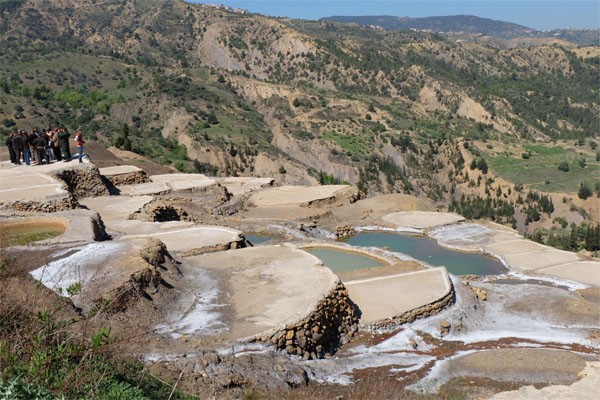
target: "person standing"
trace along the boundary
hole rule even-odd
[[[54,155],[52,145],[52,135],[50,131],[46,131],[46,129],[43,129],[42,134],[42,138],[43,136],[46,144],[46,159],[48,160],[48,164],[50,161],[54,161]]]
[[[64,159],[64,162],[70,162],[71,160],[71,156],[69,143],[69,139],[70,135],[66,128],[64,127],[59,128],[58,139],[60,146],[62,155]]]
[[[11,132],[7,138],[5,142],[6,147],[7,146],[11,163],[16,165],[17,160],[17,156],[15,151],[13,147],[13,142],[14,132]]]
[[[83,153],[83,146],[85,142],[82,136],[82,134],[81,130],[77,130],[74,139],[76,143],[78,154],[79,163],[82,163]]]
[[[34,143],[35,139],[39,137],[39,133],[37,127],[32,130],[32,132],[28,135],[28,139],[29,143],[33,148],[31,152],[31,159],[33,160],[34,164],[41,164],[41,160],[37,157],[38,155],[33,143]]]
[[[23,157],[23,146],[22,142],[21,137],[18,131],[15,131],[15,132],[12,139],[13,151],[15,152],[16,156],[16,160],[15,164],[20,165],[21,163],[21,159],[25,159]]]
[[[44,158],[46,159],[46,164],[49,164],[49,158],[46,154],[46,141],[44,137],[40,135],[34,139],[32,144],[36,155],[37,155],[37,161],[38,159],[37,165],[41,165]]]
[[[31,154],[29,138],[27,134],[24,130],[20,130],[20,137],[22,148],[23,155],[23,159],[26,165],[26,166],[30,166]]]
[[[62,160],[62,156],[60,148],[59,140],[58,135],[58,129],[48,131],[52,133],[50,133],[52,145],[52,149],[54,154],[54,157],[57,162]]]

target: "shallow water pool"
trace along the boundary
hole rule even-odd
[[[444,266],[451,273],[457,275],[494,275],[507,272],[506,268],[498,259],[479,253],[473,253],[457,251],[442,247],[433,239],[422,236],[380,232],[366,232],[355,235],[345,242],[354,246],[383,248],[394,252],[403,253],[434,266]]]
[[[258,234],[245,234],[244,236],[248,241],[254,245],[258,245],[269,241],[275,239],[275,237],[273,236]]]
[[[377,267],[383,266],[381,262],[373,258],[354,252],[350,252],[328,248],[323,248],[316,247],[305,249],[304,250],[322,260],[324,265],[334,272],[346,272]]]

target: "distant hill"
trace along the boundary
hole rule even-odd
[[[411,29],[422,30],[428,30],[436,32],[462,32],[509,38],[529,35],[536,32],[534,29],[508,22],[490,19],[469,15],[458,15],[454,16],[442,16],[434,17],[414,18],[390,16],[335,16],[323,18],[320,20],[347,23],[355,23],[360,25],[377,26],[389,30],[407,30]]]
[[[145,157],[176,170],[228,176],[274,176],[279,184],[308,184],[345,181],[362,186],[368,193],[408,192],[448,204],[450,197],[485,188],[483,180],[480,186],[470,168],[457,182],[448,180],[464,168],[456,162],[461,141],[486,141],[483,148],[520,159],[523,149],[503,148],[514,141],[535,142],[567,139],[586,152],[588,168],[571,168],[569,174],[596,172],[595,155],[598,107],[599,47],[578,47],[562,38],[561,34],[540,32],[514,38],[482,36],[475,33],[440,34],[420,31],[373,29],[362,25],[268,17],[223,7],[188,3],[182,0],[53,0],[0,0],[0,140],[11,130],[63,124],[71,129],[81,128],[89,139]],[[439,18],[439,25],[411,25],[417,28],[451,29],[451,18],[456,29],[522,36],[529,28],[480,18],[463,16]],[[580,179],[560,174],[577,189]]]

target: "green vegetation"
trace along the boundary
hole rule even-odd
[[[484,198],[478,196],[472,197],[461,196],[459,200],[453,199],[451,202],[448,209],[451,212],[455,212],[463,216],[468,219],[475,219],[488,218],[492,220],[500,222],[515,223],[514,217],[515,208],[513,203],[500,199],[496,199],[492,200],[490,197]]]
[[[366,136],[363,136],[333,132],[326,132],[322,135],[321,139],[325,141],[330,141],[334,143],[342,149],[348,157],[363,157],[370,153],[372,149],[372,144]]]
[[[583,200],[585,200],[591,196],[592,196],[592,191],[587,182],[582,182],[577,193],[578,197]]]
[[[571,251],[578,251],[584,249],[588,251],[595,252],[600,251],[600,225],[591,225],[584,222],[579,225],[572,224],[569,230],[564,227],[561,232],[556,232],[551,230],[541,229],[536,230],[528,237],[533,240],[560,249]]]
[[[52,238],[60,235],[64,232],[64,228],[52,227],[53,226],[41,227],[18,226],[20,227],[1,227],[0,242],[0,247],[20,246],[35,242]]]
[[[0,315],[0,397],[4,399],[78,399],[83,398],[96,400],[115,399],[132,399],[139,400],[168,398],[172,391],[171,387],[143,372],[142,367],[138,362],[118,359],[110,350],[111,344],[117,339],[112,336],[109,328],[102,328],[87,338],[74,334],[70,326],[75,322],[59,318],[60,306],[51,312],[46,310],[34,313],[15,306],[9,309],[5,306]],[[187,399],[180,392],[174,392],[172,399]]]
[[[583,157],[575,152],[566,151],[563,147],[524,144],[523,148],[531,154],[529,159],[503,154],[489,156],[490,166],[495,173],[508,180],[518,184],[526,184],[533,188],[549,192],[577,192],[581,182],[585,180],[600,181],[600,162],[589,162],[582,168],[580,161]]]

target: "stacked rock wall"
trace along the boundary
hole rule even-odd
[[[454,287],[450,281],[450,290],[445,296],[429,304],[413,309],[393,318],[377,322],[369,325],[368,328],[374,329],[387,327],[391,327],[415,321],[417,319],[426,318],[436,314],[455,302],[455,296]]]
[[[110,194],[108,189],[101,176],[97,167],[89,165],[81,168],[66,169],[60,170],[54,173],[55,177],[63,181],[66,185],[69,192],[77,199],[87,197],[105,196]]]
[[[21,200],[9,203],[2,204],[2,207],[25,212],[47,212],[45,213],[62,211],[80,208],[80,205],[74,197],[69,194],[62,198],[54,200],[43,201]]]
[[[111,184],[115,186],[124,185],[131,185],[151,182],[151,180],[148,176],[144,170],[140,170],[117,175],[110,175],[105,177]]]
[[[288,353],[301,356],[306,359],[313,359],[327,357],[333,354],[338,347],[348,342],[358,329],[358,318],[355,305],[349,298],[347,288],[339,281],[335,288],[322,300],[318,304],[310,315],[303,320],[291,325],[269,337],[261,337],[261,341],[270,341],[280,350],[284,350]]]

